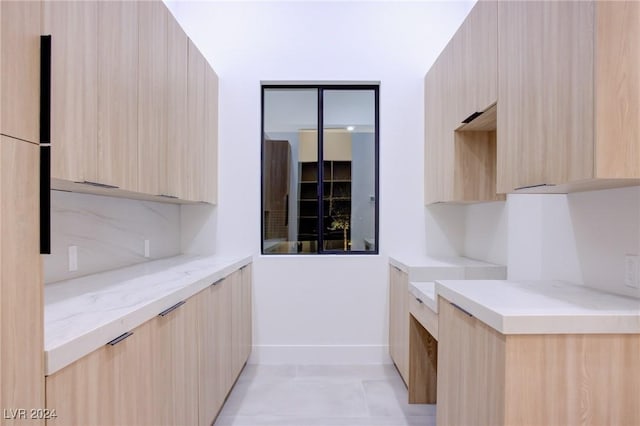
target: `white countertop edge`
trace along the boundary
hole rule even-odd
[[[393,257],[389,256],[389,263],[403,272],[408,273],[409,271],[409,267],[404,263],[400,261]]]
[[[435,284],[435,299],[440,296],[463,309],[495,330],[503,334],[519,335],[544,334],[636,334],[640,333],[640,314],[595,313],[591,314],[574,314],[562,315],[549,313],[539,314],[520,314],[514,313],[505,315],[498,313],[487,307],[451,289],[436,279]]]
[[[132,330],[158,315],[159,313],[181,301],[185,300],[196,294],[218,280],[251,263],[253,256],[246,256],[237,260],[233,260],[228,264],[203,278],[162,296],[156,299],[151,300],[145,305],[83,334],[68,340],[54,347],[45,347],[45,376],[51,375],[108,343],[120,335]]]
[[[402,256],[389,256],[389,263],[403,272],[407,273],[409,277],[409,281],[432,281],[436,279],[478,279],[482,278],[491,279],[502,279],[506,278],[506,266],[491,263],[461,256],[424,256],[412,258],[411,260],[401,260]]]
[[[438,311],[437,306],[437,295],[435,292],[435,288],[434,289],[433,298],[432,295],[424,292],[419,288],[419,285],[424,284],[431,284],[435,287],[435,283],[431,282],[427,283],[423,282],[409,282],[409,292],[415,297],[421,300],[426,307],[430,308],[436,315]]]

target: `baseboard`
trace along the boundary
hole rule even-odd
[[[338,345],[254,345],[248,363],[253,364],[300,364],[339,365],[388,364],[392,363],[387,345],[356,345],[352,346]]]

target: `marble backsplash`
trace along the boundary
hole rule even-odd
[[[180,205],[126,199],[57,191],[51,191],[51,244],[52,254],[43,256],[45,284],[152,260],[180,254]],[[69,271],[69,246],[77,246],[77,271]],[[149,258],[145,257],[145,240],[149,240]]]

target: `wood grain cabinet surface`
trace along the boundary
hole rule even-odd
[[[223,405],[228,392],[232,387],[234,379],[231,366],[232,324],[231,304],[232,280],[230,276],[213,284],[196,296],[199,307],[198,322],[199,344],[199,425],[210,425]]]
[[[477,3],[425,77],[425,203],[446,202],[470,202],[504,200],[504,193],[519,192],[559,193],[635,185],[640,185],[640,78],[640,10],[640,3],[635,1],[519,2],[484,0]]]
[[[483,127],[464,126],[463,120],[482,112],[484,117],[491,117],[492,106],[497,102],[497,14],[496,1],[479,1],[474,7],[425,77],[425,203],[444,202],[472,202],[501,200],[505,198],[496,194],[496,144],[495,119],[486,120]]]
[[[180,171],[186,178],[186,187],[189,200],[204,201],[204,179],[205,131],[205,101],[206,61],[204,57],[191,40],[189,40],[188,47],[187,92],[187,136],[188,144],[184,147],[186,154]]]
[[[138,188],[138,74],[139,70],[138,37],[138,2],[118,1],[98,2],[98,181],[103,184],[112,185],[124,190],[136,192]]]
[[[184,200],[189,197],[186,177],[183,171],[187,162],[187,152],[186,147],[190,141],[185,137],[188,133],[187,118],[187,80],[188,58],[188,37],[175,19],[170,15],[168,21],[168,92],[167,106],[169,119],[167,124],[166,185],[167,195],[174,196]]]
[[[167,202],[217,202],[218,78],[202,54],[189,39],[161,0],[134,2],[123,0],[104,2],[92,1],[80,2],[45,0],[43,4],[43,30],[52,36],[52,186],[56,189]],[[38,105],[36,101],[34,127],[38,131]],[[10,76],[3,71],[3,84]]]
[[[47,0],[42,3],[43,11],[43,30],[45,34],[51,34],[52,53],[51,70],[51,133],[52,153],[51,174],[52,178],[77,182],[97,182],[98,178],[98,110],[98,58],[97,54],[98,38],[98,1],[85,1],[79,2]]]
[[[640,375],[640,334],[574,334],[540,335],[503,335],[481,321],[456,307],[445,299],[439,298],[438,378],[437,387],[438,412],[436,417],[438,425],[557,425],[640,425],[640,407],[637,403],[638,379]]]
[[[409,307],[408,274],[390,264],[389,297],[389,347],[390,355],[405,383],[409,384]]]
[[[39,252],[39,147],[35,144],[0,135],[0,232],[2,236],[0,243],[0,405],[4,410],[31,409],[44,409],[43,290],[42,264]],[[11,418],[11,413],[3,412],[3,425],[44,423],[30,418],[31,413],[26,411],[27,418]]]
[[[169,84],[168,73],[169,68],[168,59],[168,25],[169,11],[163,3],[155,1],[147,2],[138,2],[138,94],[137,101],[138,127],[137,140],[138,162],[137,166],[138,192],[157,195],[169,195],[166,178],[167,161],[168,101]]]
[[[535,192],[561,192],[640,184],[640,83],[637,77],[640,73],[640,3],[634,1],[588,2],[498,2],[498,108],[497,112],[498,134],[498,191],[511,192],[519,188]]]
[[[170,307],[155,317],[132,330],[133,334],[114,345],[107,344],[46,378],[46,394],[47,408],[56,411],[57,417],[50,420],[50,424],[71,425],[210,425],[214,420],[247,360],[251,350],[251,266],[248,265],[187,299]]]
[[[39,134],[40,74],[41,7],[39,2],[21,1],[5,1],[0,2],[0,134],[36,143],[40,141]]]
[[[156,419],[155,424],[159,426],[164,425],[168,426],[180,424],[191,425],[198,425],[198,397],[199,363],[197,322],[199,305],[196,298],[190,298],[184,304],[165,314],[157,317],[151,321],[153,337],[151,356],[153,360],[152,373],[154,415]]]
[[[60,425],[156,425],[162,414],[154,404],[157,398],[153,382],[157,380],[153,368],[153,358],[158,355],[154,350],[154,325],[152,320],[132,330],[132,335],[114,345],[106,345],[52,375],[46,377],[46,393],[47,407],[51,410],[55,409],[57,417],[48,420],[47,424]],[[161,372],[157,374],[168,374]]]
[[[205,98],[204,121],[204,164],[203,176],[204,180],[203,185],[203,201],[213,204],[217,204],[218,147],[218,101],[219,83],[218,76],[208,63],[205,63]]]

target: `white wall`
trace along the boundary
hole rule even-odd
[[[625,254],[640,255],[640,186],[613,190],[578,193],[568,195],[568,208],[576,238],[575,241],[579,263],[585,285],[628,296],[640,297],[640,290],[624,286],[624,258]]]
[[[219,205],[210,214],[210,223],[205,225],[193,206],[183,207],[183,235],[195,236],[194,228],[207,228],[209,233],[196,239],[183,238],[183,246],[226,253],[255,253],[254,300],[254,362],[386,362],[387,326],[387,253],[407,252],[425,254],[428,248],[426,236],[444,244],[443,250],[458,251],[464,244],[462,236],[450,241],[441,228],[456,228],[456,223],[464,223],[465,214],[441,215],[442,211],[426,215],[423,203],[423,79],[427,70],[467,14],[474,1],[456,2],[167,2],[176,17],[213,66],[220,78],[219,179]],[[381,255],[366,257],[260,257],[260,81],[380,81],[380,233]],[[437,243],[429,250],[440,250]]]
[[[117,268],[155,259],[176,255],[180,253],[180,206],[173,204],[152,202],[57,191],[51,191],[51,254],[43,256],[45,283],[49,283]],[[71,272],[68,267],[68,246],[77,246],[78,270]],[[149,258],[145,257],[144,240],[149,240]]]
[[[504,210],[495,212],[493,217],[480,214],[471,210],[479,207],[469,207],[467,225],[472,215],[477,223],[474,228],[481,229],[484,223],[492,232],[471,232],[466,228],[464,255],[491,261],[491,243],[506,237],[507,241],[507,254],[508,278],[520,280],[564,280],[627,296],[640,297],[640,290],[625,286],[625,254],[640,255],[640,187],[636,187],[553,195],[509,195]],[[488,249],[484,255],[482,251],[484,245]],[[506,229],[502,222],[507,221]]]

